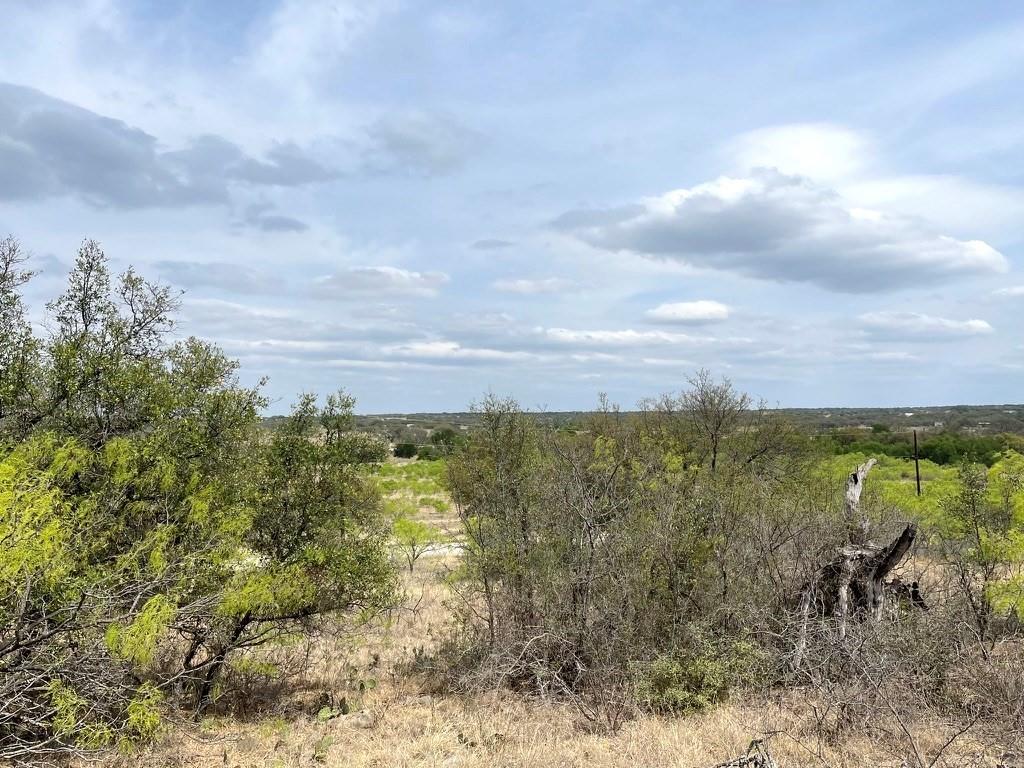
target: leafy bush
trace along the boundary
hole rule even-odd
[[[954,466],[963,460],[992,466],[1004,450],[1018,446],[1019,436],[1005,434],[1001,435],[971,435],[948,431],[938,433],[928,432],[919,436],[918,457],[940,465]],[[907,431],[892,432],[884,425],[874,425],[867,437],[863,431],[835,431],[821,439],[821,444],[829,447],[833,453],[840,454],[858,452],[876,456],[887,456],[908,459],[913,457],[913,434]]]
[[[433,431],[430,436],[430,442],[436,449],[438,453],[444,456],[450,455],[458,449],[464,446],[467,442],[465,437],[451,428],[445,427]]]
[[[433,446],[421,446],[417,449],[416,454],[417,459],[425,461],[433,461],[441,458],[441,453]]]
[[[465,657],[482,660],[469,679],[565,693],[591,713],[620,706],[622,689],[639,664],[658,656],[672,657],[694,621],[710,622],[726,644],[742,627],[762,626],[770,612],[784,603],[802,578],[795,555],[820,547],[832,518],[800,499],[805,490],[785,480],[800,466],[801,449],[788,428],[769,414],[755,410],[727,384],[701,379],[684,397],[652,404],[638,418],[627,418],[605,405],[574,433],[556,432],[520,411],[514,402],[488,398],[480,409],[480,428],[448,463],[448,483],[468,540],[456,594],[465,601],[466,636],[483,647],[465,650]],[[674,673],[663,661],[654,667],[655,676],[679,679],[658,695],[707,697],[728,686],[717,682],[719,659],[709,656],[675,661]],[[772,530],[792,531],[775,550],[770,568],[749,568],[755,537],[773,537]],[[748,599],[751,594],[763,595],[763,606]]]
[[[400,458],[414,458],[417,454],[417,447],[411,443],[398,443],[394,449],[394,456]]]
[[[755,668],[760,656],[756,646],[746,641],[731,642],[724,648],[716,648],[706,641],[693,648],[676,650],[659,656],[649,663],[637,665],[635,688],[637,700],[644,707],[660,714],[684,714],[706,710],[725,700],[734,687],[750,684],[754,679]]]
[[[485,399],[468,445],[448,459],[448,485],[466,533],[465,556],[452,578],[462,620],[443,649],[444,680],[455,687],[489,685],[564,695],[590,721],[614,729],[629,704],[668,714],[707,710],[738,688],[798,685],[821,703],[823,737],[857,725],[876,730],[881,719],[904,724],[925,711],[967,730],[980,711],[1003,719],[986,724],[1005,733],[1020,732],[1019,674],[1003,674],[1020,655],[1024,524],[1024,458],[1007,451],[989,469],[973,464],[961,469],[922,460],[923,495],[916,496],[912,461],[882,455],[860,500],[849,501],[849,477],[869,457],[858,454],[826,457],[725,383],[700,375],[681,396],[661,398],[631,417],[605,405],[571,433],[550,428],[509,400]],[[865,581],[849,579],[845,595],[855,609],[836,621],[850,552],[876,572],[887,559],[894,569],[868,610]],[[1004,680],[986,700],[977,681]]]

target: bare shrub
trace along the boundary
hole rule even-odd
[[[730,696],[800,695],[814,714],[810,737],[818,753],[851,736],[877,738],[910,766],[938,765],[956,742],[970,737],[1007,745],[1021,725],[1018,606],[1008,596],[1018,581],[1015,459],[996,466],[985,484],[962,472],[961,492],[943,519],[913,518],[867,489],[872,462],[852,467],[846,483],[823,472],[813,445],[725,381],[700,373],[686,392],[645,403],[639,414],[623,414],[606,402],[573,430],[555,430],[520,410],[515,402],[490,397],[480,406],[481,428],[449,462],[448,483],[468,537],[467,553],[452,583],[461,622],[446,649],[448,682],[461,688],[503,687],[571,700],[590,723],[612,730],[638,709],[685,713],[717,705]]]

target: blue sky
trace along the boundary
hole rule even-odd
[[[37,311],[57,290],[82,238],[100,239],[118,269],[129,265],[184,290],[178,333],[211,338],[240,360],[245,382],[268,376],[274,412],[284,410],[298,391],[348,388],[365,412],[463,409],[487,390],[516,396],[526,407],[589,408],[601,391],[623,405],[684,386],[688,374],[705,366],[773,405],[794,406],[1021,402],[1024,388],[1024,9],[1017,3],[586,2],[436,3],[396,0],[263,0],[259,2],[0,2],[0,232],[18,236],[43,271],[30,290]]]

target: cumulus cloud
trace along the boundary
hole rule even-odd
[[[688,302],[666,303],[649,310],[645,313],[648,318],[657,322],[681,324],[703,324],[723,321],[728,319],[730,311],[728,306],[717,301],[705,300]]]
[[[248,155],[234,143],[220,136],[205,134],[194,138],[185,149],[163,153],[160,158],[172,167],[181,169],[191,178],[221,177],[225,179],[257,186],[293,187],[329,181],[340,176],[340,172],[322,163],[292,142],[278,142],[272,145],[261,160]]]
[[[60,195],[75,195],[93,205],[120,208],[174,207],[228,202],[229,182],[259,186],[295,186],[326,181],[338,175],[292,143],[276,143],[262,159],[252,157],[227,139],[204,134],[178,150],[163,151],[157,138],[124,122],[94,113],[31,88],[0,83],[0,198],[37,200]]]
[[[418,272],[387,266],[363,266],[345,269],[317,280],[314,285],[315,293],[323,297],[350,296],[378,297],[387,296],[434,296],[449,279],[446,274],[439,272]]]
[[[818,186],[804,178],[763,170],[743,179],[726,177],[617,208],[569,211],[554,222],[558,229],[594,247],[615,252],[630,252],[651,258],[672,260],[698,267],[730,271],[757,278],[780,281],[812,283],[828,290],[855,293],[881,292],[978,275],[1005,272],[1008,268],[1006,257],[981,240],[962,241],[931,231],[915,220],[847,206],[836,192]]]
[[[552,277],[540,279],[504,279],[495,281],[492,285],[497,290],[504,292],[528,295],[537,294],[563,293],[574,289],[576,285],[572,280]]]
[[[891,311],[880,311],[859,315],[859,321],[869,335],[880,340],[906,340],[929,341],[954,340],[991,334],[994,330],[989,323],[981,319],[955,320],[913,312]]]

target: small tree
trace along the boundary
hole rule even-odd
[[[398,458],[414,458],[417,454],[417,448],[415,444],[406,442],[396,444],[394,450],[394,455]]]
[[[443,456],[449,455],[462,446],[466,445],[466,438],[461,435],[451,428],[443,427],[433,431],[430,436],[430,441],[439,454]]]
[[[438,529],[422,521],[404,515],[397,518],[393,525],[393,534],[396,542],[402,552],[410,573],[413,572],[415,564],[419,558],[443,542],[444,536]]]
[[[386,555],[384,518],[375,487],[358,471],[363,458],[361,444],[345,439],[352,424],[353,399],[340,392],[328,398],[325,407],[317,410],[315,395],[302,395],[289,417],[267,445],[255,476],[250,524],[232,576],[227,582],[213,614],[199,614],[186,631],[191,640],[185,666],[188,673],[203,670],[197,678],[196,708],[199,712],[208,704],[214,683],[228,655],[239,649],[251,648],[297,632],[307,635],[318,631],[329,617],[355,609],[369,614],[390,604],[395,588]]]
[[[417,459],[425,461],[433,461],[441,458],[441,453],[432,445],[425,445],[417,448],[416,455]]]
[[[956,583],[969,611],[976,635],[985,651],[996,641],[995,621],[1008,616],[1024,617],[1024,494],[1024,457],[1010,451],[988,471],[981,465],[964,462],[958,472],[958,493],[944,505],[933,526],[944,555],[956,575]]]

